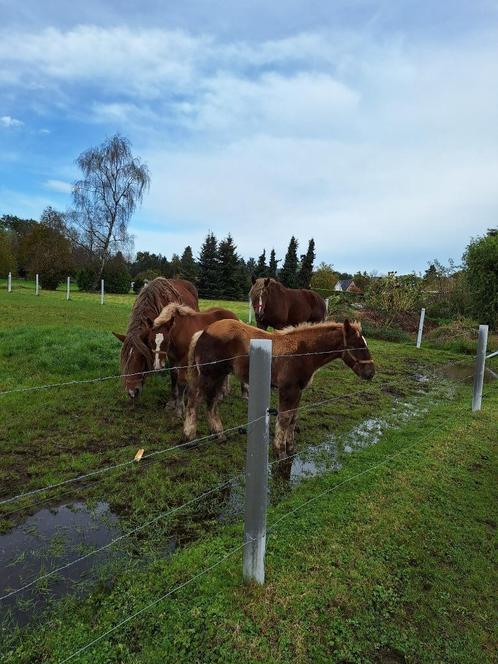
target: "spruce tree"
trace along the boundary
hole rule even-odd
[[[308,249],[306,254],[301,256],[301,265],[300,270],[298,274],[298,284],[300,288],[309,288],[313,272],[313,265],[315,257],[315,243],[313,237],[309,242]]]
[[[171,266],[172,274],[173,278],[179,278],[181,273],[181,260],[178,254],[174,253],[172,256],[170,264],[171,264]]]
[[[198,267],[196,262],[193,256],[192,248],[189,246],[187,246],[184,251],[181,257],[180,262],[180,270],[181,278],[188,280],[195,283],[198,273]]]
[[[284,263],[279,275],[280,281],[288,288],[298,288],[298,260],[297,253],[298,243],[294,236],[292,235],[285,258]]]
[[[242,273],[240,263],[240,259],[236,252],[236,247],[230,234],[226,238],[219,243],[217,255],[219,267],[219,290],[220,296],[224,299],[231,299],[235,300],[242,297],[242,285],[241,281]]]
[[[275,251],[273,248],[271,251],[269,264],[268,269],[268,276],[272,278],[277,278],[277,272],[278,262],[280,262],[276,260],[276,256]]]
[[[266,263],[266,250],[263,250],[263,252],[258,259],[257,266],[256,265],[255,275],[257,278],[262,277],[266,277],[267,275],[268,269]]]
[[[217,248],[217,239],[211,231],[207,236],[201,248],[198,263],[199,267],[198,286],[199,297],[215,299],[220,294],[219,283],[220,268],[219,264]]]

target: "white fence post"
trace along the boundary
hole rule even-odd
[[[39,294],[39,274],[36,274],[35,277],[35,295],[38,296]]]
[[[67,280],[67,285],[66,296],[66,300],[69,300],[70,298],[70,278],[68,275]]]
[[[269,413],[271,378],[272,346],[271,340],[263,339],[261,340],[251,340],[250,351],[248,420],[253,423],[248,425],[248,434],[246,460],[246,479],[243,575],[245,581],[263,584],[265,575],[264,562],[266,543],[266,523],[268,480]]]
[[[252,322],[252,303],[251,298],[249,295],[248,302],[248,320],[249,326]]]
[[[9,293],[12,292],[12,274],[10,271],[8,274],[8,291]]]
[[[421,311],[420,315],[418,331],[416,345],[417,348],[420,348],[421,346],[422,337],[424,324],[425,314],[425,308],[422,308]]]
[[[104,279],[102,279],[101,282],[101,287],[100,300],[100,304],[103,305],[104,303]]]
[[[329,310],[329,298],[328,296],[325,300],[326,308],[326,316],[328,316]]]
[[[473,390],[472,411],[475,412],[481,409],[484,376],[488,333],[488,325],[479,325],[479,331],[478,346],[475,364]]]

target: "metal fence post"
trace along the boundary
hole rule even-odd
[[[475,364],[473,390],[472,409],[473,412],[479,411],[481,408],[483,385],[485,367],[488,332],[488,325],[480,325],[479,329],[478,346]]]
[[[248,421],[258,420],[248,425],[248,438],[247,443],[244,544],[243,577],[245,581],[263,584],[265,575],[264,564],[266,541],[266,523],[268,480],[269,413],[271,380],[272,340],[251,340],[250,351],[249,388]]]
[[[67,280],[67,285],[66,296],[66,300],[69,300],[70,298],[70,278],[68,275]]]
[[[38,296],[39,294],[39,274],[36,274],[35,277],[35,295]]]
[[[100,300],[100,304],[103,305],[104,303],[104,279],[102,279],[101,282],[101,287]]]
[[[12,292],[12,274],[10,271],[8,274],[8,291],[9,293]]]
[[[249,326],[252,322],[252,303],[251,298],[249,295],[248,302],[248,320]]]
[[[423,330],[425,315],[425,308],[422,308],[421,311],[420,315],[418,332],[417,336],[416,347],[420,349],[422,338]]]

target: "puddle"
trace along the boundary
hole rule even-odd
[[[440,371],[444,377],[449,379],[463,382],[465,384],[473,384],[474,364],[473,362],[466,363],[450,364],[440,369]],[[490,383],[498,378],[498,373],[493,370],[489,367],[485,367],[484,378],[484,383]]]
[[[0,536],[0,597],[28,583],[35,578],[64,565],[96,548],[103,546],[121,534],[118,517],[111,512],[107,503],[99,501],[92,510],[81,503],[66,504],[53,508],[45,508],[26,519],[23,524]],[[6,615],[19,626],[26,624],[53,599],[61,597],[74,590],[79,582],[94,580],[96,566],[119,554],[111,547],[71,566],[36,585],[2,601],[2,615]],[[43,592],[42,588],[49,588],[49,592]]]

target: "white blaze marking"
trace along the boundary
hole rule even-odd
[[[260,311],[262,308],[262,296],[260,293],[258,307]]]
[[[155,354],[154,365],[154,369],[157,370],[161,369],[161,363],[159,353],[161,346],[162,343],[164,339],[164,334],[162,333],[157,333],[155,339],[156,347],[154,352]]]

